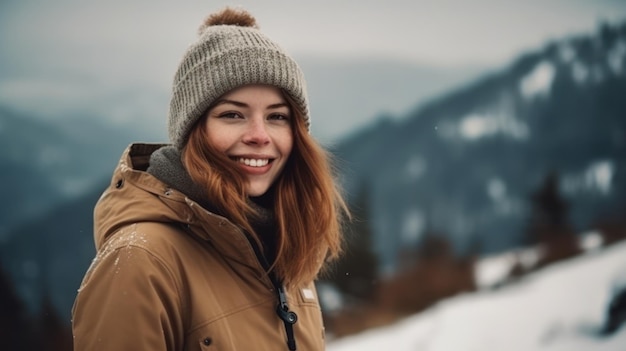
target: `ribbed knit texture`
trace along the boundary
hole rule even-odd
[[[168,119],[168,129],[170,141],[178,149],[182,149],[186,142],[192,128],[198,120],[208,109],[216,99],[235,88],[251,84],[262,84],[273,85],[286,91],[295,102],[304,115],[306,125],[310,125],[308,101],[304,76],[298,65],[285,51],[256,28],[231,25],[218,25],[207,27],[197,42],[191,45],[185,54],[175,75]]]

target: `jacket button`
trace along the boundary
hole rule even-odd
[[[212,339],[210,338],[206,338],[203,340],[203,344],[207,346],[211,345],[212,343]]]

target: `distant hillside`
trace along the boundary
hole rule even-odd
[[[44,116],[27,116],[0,105],[0,163],[4,166],[0,178],[5,186],[6,201],[0,204],[0,258],[3,267],[9,272],[18,293],[30,309],[38,309],[43,294],[48,294],[64,319],[69,320],[69,312],[80,280],[95,253],[93,238],[93,207],[108,182],[122,152],[131,141],[152,139],[145,131],[119,128],[111,125],[105,126],[97,119],[84,116],[69,116],[63,120],[50,121]]]
[[[306,76],[312,114],[312,132],[321,142],[335,141],[372,121],[381,114],[397,116],[407,113],[411,108],[462,84],[471,81],[484,74],[487,68],[474,66],[448,67],[439,67],[407,61],[376,59],[366,57],[355,59],[337,59],[304,57],[299,61]]]
[[[96,183],[109,177],[121,153],[137,132],[124,130],[109,126],[104,126],[93,118],[73,118],[54,122],[16,112],[4,106],[0,106],[0,162],[3,168],[0,178],[5,188],[4,194],[8,200],[0,203],[0,242],[7,240],[15,226],[43,215],[53,207],[58,204],[91,191]]]
[[[364,184],[371,190],[371,208],[375,245],[388,269],[393,269],[397,251],[402,247],[415,245],[426,230],[439,232],[451,239],[459,250],[478,246],[484,251],[497,251],[521,244],[525,221],[529,217],[528,205],[530,194],[538,188],[549,172],[558,172],[562,194],[570,204],[570,219],[578,230],[584,230],[601,216],[626,215],[626,48],[626,24],[613,27],[605,25],[595,35],[574,37],[551,43],[541,50],[523,56],[507,68],[431,102],[401,121],[383,120],[339,143],[335,150],[341,162],[345,187],[351,195]]]
[[[58,204],[56,208],[37,220],[25,225],[14,231],[10,241],[0,245],[0,258],[3,268],[10,273],[17,292],[31,311],[39,310],[43,295],[47,295],[58,310],[59,316],[69,324],[71,308],[81,280],[95,254],[95,248],[93,238],[93,208],[107,184],[100,183],[95,189],[86,194],[65,203]]]
[[[53,180],[46,176],[47,172],[43,172],[42,164],[52,160],[54,151],[50,150],[49,154],[45,151],[50,149],[44,145],[52,144],[63,138],[55,130],[37,122],[33,122],[4,109],[0,108],[0,162],[3,170],[0,174],[0,180],[4,187],[4,195],[6,200],[0,204],[0,242],[7,237],[9,228],[20,220],[43,211],[49,207],[52,200],[62,196],[62,190],[53,185]]]

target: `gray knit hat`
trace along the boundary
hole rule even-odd
[[[245,11],[227,8],[220,12],[209,16],[201,26],[199,39],[187,49],[175,75],[168,119],[168,127],[169,139],[177,149],[182,149],[186,143],[191,130],[198,120],[219,97],[233,89],[250,84],[268,84],[283,89],[295,101],[296,107],[303,113],[307,127],[310,125],[307,94],[304,76],[296,62],[280,47],[257,29],[254,17]]]

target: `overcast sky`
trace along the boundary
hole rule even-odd
[[[221,1],[110,0],[104,1],[76,0],[0,0],[0,102],[23,103],[37,101],[60,101],[71,97],[88,98],[86,83],[94,90],[119,91],[149,87],[167,92],[175,69],[187,45],[195,39],[199,24],[206,15],[227,5],[240,5],[254,13],[262,29],[297,58],[312,57],[342,57],[347,58],[372,57],[446,66],[477,64],[497,67],[505,64],[524,51],[541,48],[550,38],[560,38],[568,34],[594,31],[600,21],[605,20],[613,22],[626,19],[626,0],[394,0],[378,1],[368,0],[262,1],[240,0],[235,2]]]

